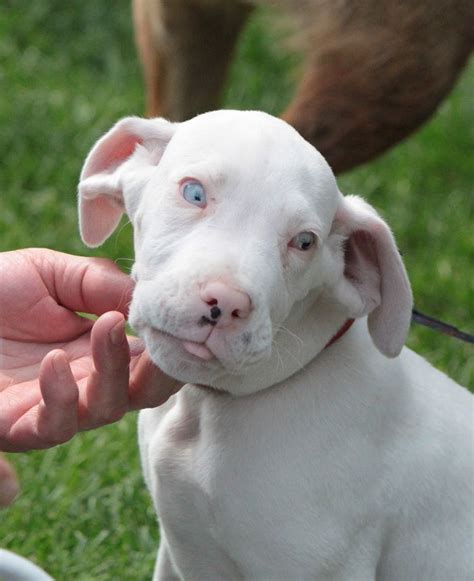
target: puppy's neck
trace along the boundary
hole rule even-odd
[[[254,367],[248,369],[244,375],[238,376],[225,376],[210,387],[238,396],[252,394],[276,385],[280,385],[314,361],[316,362],[320,354],[327,350],[334,350],[340,342],[350,340],[352,328],[344,329],[349,317],[347,312],[328,298],[322,292],[317,295],[310,295],[295,305],[289,317],[280,325],[275,333],[272,346],[272,353],[270,358]]]

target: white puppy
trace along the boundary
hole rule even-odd
[[[410,322],[413,295],[390,229],[370,206],[357,197],[342,197],[332,172],[319,153],[284,122],[258,112],[218,111],[177,125],[161,119],[124,118],[99,140],[87,158],[79,185],[81,233],[86,244],[97,246],[110,235],[125,210],[134,224],[136,261],[132,272],[137,281],[129,318],[158,366],[187,385],[160,408],[142,411],[139,424],[140,446],[145,478],[160,519],[162,536],[154,578],[197,580],[342,580],[440,581],[472,579],[474,574],[473,515],[472,399],[469,393],[403,346]]]

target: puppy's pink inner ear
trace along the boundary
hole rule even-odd
[[[344,275],[335,289],[341,303],[347,307],[352,316],[357,317],[368,315],[368,328],[375,345],[381,352],[389,357],[396,357],[402,348],[409,328],[411,318],[412,296],[409,282],[394,239],[387,224],[382,220],[371,206],[356,196],[342,197],[334,220],[333,231],[346,239],[344,250]]]
[[[355,230],[350,236],[345,245],[345,264],[344,275],[358,290],[365,303],[365,308],[364,310],[367,314],[380,304],[381,300],[380,285],[380,270],[375,243],[372,237],[368,232],[361,230]]]
[[[132,178],[133,192],[128,192],[129,198],[125,205],[124,194],[128,169],[127,162],[131,157],[129,165],[137,169],[157,164],[163,152],[173,135],[176,126],[163,119],[142,119],[135,117],[129,117],[121,120],[101,138],[96,143],[87,157],[81,173],[79,189],[80,230],[84,242],[90,246],[98,246],[109,237],[117,225],[125,208],[132,209],[131,197],[139,195],[141,186]],[[141,151],[136,151],[139,145]]]
[[[86,163],[81,177],[82,181],[79,187],[81,195],[80,210],[80,226],[83,239],[89,246],[99,246],[117,226],[124,210],[124,206],[121,187],[114,172],[121,164],[133,154],[137,145],[141,141],[138,137],[127,132],[122,127],[109,134],[92,153]]]
[[[105,171],[113,171],[122,162],[133,154],[137,145],[142,143],[141,139],[134,135],[129,134],[124,131],[118,131],[117,133],[110,136],[97,153],[90,161],[90,164],[85,169],[83,178]]]

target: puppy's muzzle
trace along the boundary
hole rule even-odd
[[[247,319],[250,314],[252,306],[251,300],[248,294],[225,283],[220,281],[212,281],[203,285],[200,290],[200,299],[210,307],[208,315],[203,315],[200,320],[200,324],[220,327],[220,328],[232,325],[239,319]]]

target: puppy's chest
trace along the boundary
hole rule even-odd
[[[153,438],[152,462],[155,481],[154,494],[159,516],[168,538],[186,547],[195,546],[197,553],[222,554],[225,559],[231,556],[241,572],[249,563],[258,568],[262,566],[268,576],[273,574],[267,567],[284,570],[288,561],[299,555],[305,570],[316,570],[322,557],[327,565],[337,561],[349,542],[354,515],[347,515],[344,523],[338,523],[338,515],[334,513],[334,502],[340,493],[329,499],[327,482],[321,481],[321,459],[308,456],[308,433],[299,439],[293,430],[292,437],[283,430],[281,417],[260,418],[256,406],[246,411],[238,406],[227,407],[224,399],[218,404],[199,400],[183,392],[163,418]],[[333,492],[337,485],[329,487]]]
[[[154,439],[157,448],[153,451],[153,472],[156,478],[155,496],[160,519],[168,534],[192,544],[205,537],[203,552],[215,546],[227,554],[238,555],[241,551],[244,561],[254,551],[259,539],[268,538],[270,530],[275,537],[272,542],[276,553],[280,542],[282,549],[290,544],[288,540],[292,528],[302,524],[295,521],[307,518],[307,514],[299,511],[292,518],[294,502],[308,502],[308,489],[294,495],[288,488],[288,465],[277,458],[283,452],[272,441],[272,427],[268,426],[263,438],[254,413],[247,414],[238,406],[227,407],[225,399],[210,402],[182,393],[163,419]],[[290,468],[290,474],[299,480],[299,476]]]
[[[215,533],[221,535],[225,523],[235,521],[234,516],[239,512],[239,519],[250,517],[254,510],[252,506],[256,501],[254,491],[250,499],[248,492],[255,487],[255,450],[249,449],[242,435],[245,426],[239,426],[240,422],[219,405],[211,409],[207,402],[180,394],[174,406],[162,420],[155,439],[157,445],[153,453],[154,473],[157,479],[157,498],[161,520],[176,521],[176,513],[185,510],[191,520],[208,530],[215,529]],[[245,502],[241,502],[243,496],[247,496]]]

